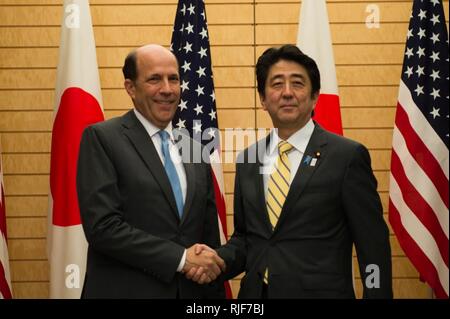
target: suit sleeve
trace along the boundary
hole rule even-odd
[[[354,241],[356,249],[363,286],[363,298],[392,298],[392,285],[391,252],[389,240],[389,232],[386,224],[383,218],[383,211],[380,198],[377,192],[377,182],[372,170],[370,156],[368,150],[363,146],[359,144],[355,149],[346,172],[342,188],[342,192],[344,207]]]
[[[185,248],[171,241],[153,236],[133,226],[126,222],[122,209],[121,195],[118,186],[117,175],[106,135],[101,129],[90,127],[84,131],[80,146],[77,176],[77,188],[80,212],[84,231],[91,249],[118,260],[125,264],[139,269],[156,277],[163,281],[168,282],[172,281],[183,254]]]
[[[206,205],[204,231],[203,239],[202,243],[204,243],[210,247],[215,249],[220,247],[221,243],[219,229],[219,222],[217,208],[215,198],[215,194],[211,167],[208,164],[206,170],[208,185],[207,184],[208,190]],[[204,299],[225,299],[225,293],[224,280],[222,274],[218,279],[206,285]]]
[[[231,279],[243,272],[245,269],[247,250],[246,237],[246,231],[244,211],[242,201],[240,181],[240,167],[239,163],[236,167],[236,171],[234,195],[234,232],[229,241],[217,251],[219,256],[224,259],[227,268],[225,274],[226,280]]]

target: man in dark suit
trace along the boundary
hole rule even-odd
[[[359,143],[323,130],[311,117],[320,91],[320,75],[316,63],[295,46],[287,45],[278,49],[270,48],[259,58],[256,68],[259,95],[263,109],[269,113],[275,129],[267,137],[244,151],[237,160],[234,199],[234,232],[229,242],[218,250],[227,267],[226,277],[232,278],[245,270],[238,298],[355,298],[352,277],[352,244],[356,247],[365,298],[392,298],[391,254],[388,229],[383,219],[381,202],[377,190],[377,182],[372,172],[368,150]],[[191,270],[187,276],[196,279],[195,271]]]
[[[196,145],[189,139],[182,139],[188,147],[187,154],[180,154],[175,143],[176,135],[172,130],[171,122],[180,99],[180,83],[177,60],[169,50],[157,45],[147,45],[130,53],[124,63],[125,88],[132,100],[135,108],[124,115],[89,127],[84,132],[80,147],[78,166],[77,185],[80,209],[84,231],[89,244],[86,275],[82,298],[224,298],[224,286],[216,282],[203,286],[217,277],[224,265],[222,259],[213,252],[196,255],[194,251],[194,243],[203,243],[212,247],[218,247],[220,243],[211,172],[209,164],[188,162]],[[197,283],[186,279],[184,273],[193,267],[203,272]]]

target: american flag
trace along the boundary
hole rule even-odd
[[[176,55],[180,65],[181,92],[181,99],[173,123],[174,127],[181,129],[187,129],[194,139],[211,145],[211,139],[215,140],[218,147],[214,148],[210,154],[213,172],[215,196],[218,213],[221,241],[223,245],[226,241],[227,230],[226,223],[226,209],[225,205],[223,175],[220,159],[220,134],[218,130],[218,124],[215,95],[211,62],[209,38],[204,0],[180,0],[178,4],[172,36],[171,50]],[[227,296],[231,298],[231,291],[227,282],[226,285]]]
[[[391,163],[389,212],[389,219],[401,246],[419,273],[422,280],[428,283],[438,298],[448,298],[449,294],[449,156],[449,45],[442,0],[415,0],[408,30],[394,129]]]
[[[12,299],[12,293],[10,277],[9,263],[7,243],[6,220],[6,215],[5,200],[3,184],[3,172],[1,156],[1,149],[0,152],[0,299]]]

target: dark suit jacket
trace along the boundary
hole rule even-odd
[[[266,208],[260,160],[249,164],[249,154],[261,149],[262,144],[268,145],[270,136],[247,149],[242,153],[236,166],[234,205],[234,233],[228,243],[218,250],[227,265],[227,278],[231,278],[245,270],[245,275],[241,282],[239,298],[261,298],[262,277],[267,266],[270,270],[268,298],[354,298],[352,279],[352,245],[355,244],[363,283],[367,280],[376,284],[376,277],[366,277],[375,274],[372,270],[366,273],[366,265],[376,264],[380,271],[378,276],[380,287],[369,289],[364,286],[364,297],[392,298],[391,275],[391,255],[388,229],[383,219],[381,202],[377,190],[377,182],[372,172],[369,153],[365,147],[358,143],[325,131],[316,125],[296,175],[292,183],[278,222],[273,232]],[[314,167],[306,157],[318,159]]]
[[[184,163],[187,182],[187,196],[181,221],[178,215],[175,199],[166,173],[152,141],[144,127],[135,116],[134,112],[130,111],[124,116],[90,126],[84,131],[80,147],[78,166],[77,185],[80,210],[84,231],[89,244],[86,277],[83,292],[84,298],[181,298],[224,297],[223,287],[217,283],[202,286],[186,279],[176,270],[181,260],[184,249],[196,243],[204,243],[216,248],[220,243],[217,217],[210,165],[203,163]]]

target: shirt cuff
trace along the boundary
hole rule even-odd
[[[177,269],[177,272],[182,272],[183,269],[185,265],[186,259],[187,250],[185,249],[179,265]]]

